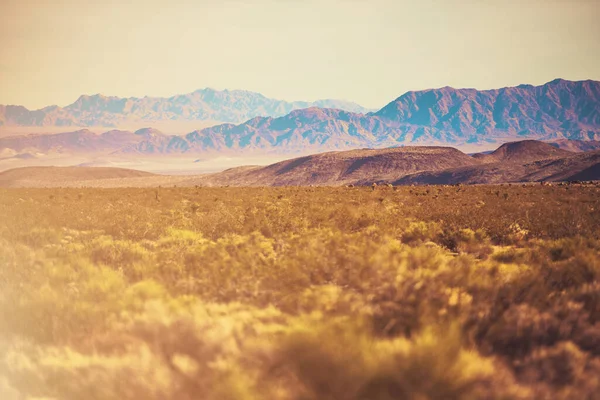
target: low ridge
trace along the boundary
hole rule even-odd
[[[238,186],[337,185],[351,184],[360,185],[369,185],[373,183],[391,183],[399,185],[414,184],[490,184],[512,182],[555,181],[575,179],[579,174],[587,180],[599,179],[600,151],[580,153],[564,151],[545,143],[530,140],[504,144],[491,154],[492,158],[472,157],[451,147],[422,147],[416,146],[374,150],[359,150],[323,153],[284,161],[264,167],[255,167],[245,170],[237,170],[195,178],[185,183],[213,186],[229,185]]]
[[[31,186],[36,187],[53,186],[60,186],[61,183],[92,181],[110,179],[139,178],[145,178],[157,176],[151,173],[142,171],[129,169],[108,167],[52,167],[27,167],[11,169],[0,173],[0,187],[10,187]]]
[[[479,165],[479,161],[454,148],[444,147],[411,146],[385,149],[367,149],[324,153],[287,160],[264,167],[255,168],[235,174],[230,173],[226,174],[220,173],[199,178],[197,183],[215,185],[263,186],[339,185],[378,181],[391,181],[401,176],[425,170],[440,170],[462,166]]]
[[[522,163],[546,159],[568,157],[574,153],[561,149],[544,142],[533,140],[524,140],[522,141],[510,142],[503,144],[496,150],[489,154],[475,154],[474,157],[484,162],[497,162],[502,161],[507,162]]]

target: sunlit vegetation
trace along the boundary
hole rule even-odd
[[[365,188],[169,188],[147,189],[0,189],[0,399],[89,399],[326,400],[455,399],[598,399],[600,395],[600,188],[592,186],[504,186]]]

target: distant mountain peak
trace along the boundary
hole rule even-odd
[[[289,113],[289,115],[285,117],[304,116],[325,116],[328,112],[331,109],[322,109],[318,107],[307,107],[307,108],[295,110]]]
[[[147,128],[143,128],[138,130],[134,132],[135,135],[142,136],[150,137],[157,136],[162,136],[163,134],[162,132],[156,129],[149,127]]]
[[[87,101],[97,99],[99,99],[104,100],[109,98],[99,93],[96,94],[89,95],[87,94],[83,94],[75,101],[78,102]]]
[[[572,83],[575,81],[569,81],[562,78],[557,78],[545,84],[547,85],[551,85],[564,84]]]
[[[187,94],[176,95],[168,98],[159,97],[123,98],[100,94],[82,95],[73,103],[65,107],[47,107],[39,110],[31,111],[23,107],[12,107],[0,106],[0,124],[11,126],[110,126],[115,127],[133,122],[148,121],[162,122],[167,121],[210,121],[240,123],[258,116],[271,117],[285,116],[294,110],[313,106],[337,108],[355,112],[366,112],[370,110],[354,103],[336,100],[327,100],[312,102],[292,102],[267,98],[263,94],[241,90],[219,90],[212,88],[203,88]]]

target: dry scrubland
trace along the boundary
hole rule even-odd
[[[591,186],[512,186],[385,188],[193,188],[132,189],[0,189],[0,398],[7,400],[26,398],[61,399],[355,400],[416,399],[600,399],[600,188]]]

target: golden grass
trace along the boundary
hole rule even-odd
[[[600,192],[594,187],[507,186],[388,188],[211,188],[99,189],[0,189],[0,399],[320,399],[464,399],[595,398],[600,391]]]

